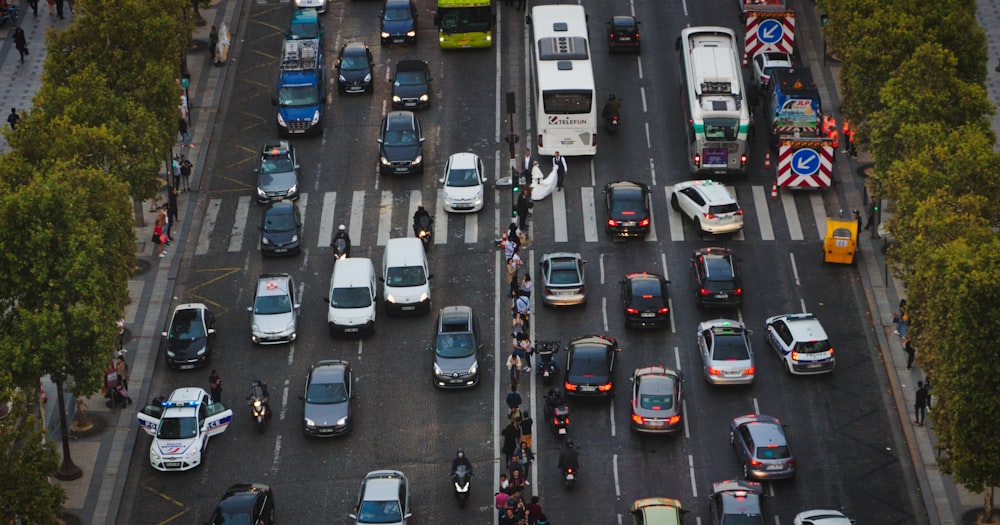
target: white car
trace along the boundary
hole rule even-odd
[[[752,76],[752,87],[759,89],[764,89],[767,85],[774,70],[781,69],[793,69],[792,55],[784,52],[761,52],[754,56],[752,62],[753,73]]]
[[[783,361],[789,373],[799,375],[808,375],[832,372],[835,366],[834,351],[819,320],[810,312],[800,314],[786,314],[769,317],[765,322],[766,330],[766,339]]]
[[[251,338],[254,343],[261,344],[275,344],[294,341],[297,336],[297,316],[301,306],[296,300],[296,292],[293,278],[288,274],[263,274],[258,279],[253,306],[246,308],[252,315]]]
[[[674,185],[671,200],[671,206],[683,216],[691,220],[700,233],[719,234],[738,232],[743,229],[743,212],[734,195],[724,184],[710,180],[696,180],[678,183]]]
[[[446,212],[461,213],[479,212],[483,207],[484,201],[484,184],[486,180],[483,164],[477,154],[466,152],[453,154],[449,158],[445,168],[443,177],[439,180],[443,185],[443,208]]]
[[[802,512],[796,515],[794,519],[794,525],[855,525],[856,521],[849,518],[841,512],[836,510],[811,510]]]
[[[220,403],[212,403],[209,395],[204,389],[193,387],[174,389],[168,400],[160,404],[150,404],[137,414],[139,424],[147,434],[154,436],[149,455],[152,467],[160,471],[185,471],[196,467],[202,463],[202,456],[210,437],[225,432],[232,419],[233,413],[231,409],[227,409]]]
[[[700,323],[698,327],[697,342],[703,362],[704,377],[708,383],[718,385],[741,384],[751,384],[755,378],[755,366],[750,337],[752,331],[746,329],[743,323],[736,320],[724,319],[716,319]]]

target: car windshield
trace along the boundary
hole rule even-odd
[[[757,447],[755,454],[755,458],[762,460],[771,460],[786,459],[791,457],[788,447],[783,445],[772,445],[764,447]]]
[[[445,185],[455,187],[468,187],[477,186],[479,183],[479,178],[476,170],[472,168],[466,169],[450,169]]]
[[[329,404],[342,403],[347,401],[347,392],[344,384],[340,383],[312,383],[309,386],[306,396],[306,402],[312,404]]]
[[[386,146],[406,146],[418,144],[418,137],[416,132],[412,130],[397,131],[395,130],[390,130],[385,133],[383,141]]]
[[[293,39],[314,39],[320,37],[320,29],[318,24],[314,22],[307,22],[305,23],[291,23],[289,31]]]
[[[317,106],[317,89],[313,86],[303,85],[305,86],[286,86],[278,88],[278,105],[284,107]]]
[[[419,286],[425,284],[426,278],[423,267],[419,266],[409,266],[405,267],[392,267],[388,269],[387,274],[386,284],[390,286],[399,287]]]
[[[293,171],[294,165],[290,157],[281,155],[283,156],[266,156],[262,158],[260,168],[261,173],[267,174],[270,173],[280,173]]]
[[[798,342],[795,346],[795,351],[804,354],[809,354],[827,352],[830,348],[830,344],[826,339],[821,341],[816,341]]]
[[[658,410],[669,410],[673,407],[674,403],[672,394],[659,394],[655,395],[647,394],[640,394],[639,399],[639,405],[644,409],[657,411]]]
[[[642,212],[643,208],[643,201],[641,191],[634,190],[618,190],[615,194],[612,200],[612,206],[611,213],[615,215],[635,215]]]
[[[482,32],[489,31],[491,24],[491,12],[488,6],[486,7],[450,8],[446,10],[441,10],[441,16],[440,28],[443,33],[449,34],[459,32]]]
[[[192,341],[206,337],[206,333],[197,310],[190,309],[178,311],[175,315],[169,331],[168,338],[174,341]]]
[[[198,423],[196,417],[192,416],[190,417],[174,417],[161,419],[157,431],[157,438],[162,439],[185,439],[197,437],[198,431]]]
[[[257,298],[254,309],[254,313],[260,315],[282,314],[291,312],[292,306],[288,296],[286,295],[271,295],[269,296],[261,296]]]
[[[370,306],[372,302],[371,294],[368,288],[358,287],[350,287],[348,288],[334,288],[331,294],[330,305],[334,308],[364,308]]]
[[[658,280],[649,279],[633,280],[633,295],[635,298],[650,299],[660,298],[662,294],[660,283]]]
[[[722,335],[716,334],[715,339],[714,354],[713,356],[714,360],[733,361],[738,361],[747,360],[750,358],[745,341],[742,335],[736,334],[728,334]]]
[[[727,214],[731,213],[735,213],[739,211],[739,207],[737,203],[727,203],[729,204],[717,205],[709,205],[709,213],[717,215]]]
[[[384,17],[384,21],[401,21],[410,20],[412,17],[409,7],[405,6],[399,6],[395,7],[391,7],[385,10]]]
[[[281,232],[290,231],[296,228],[296,224],[293,215],[289,213],[281,213],[279,214],[270,214],[266,215],[263,227],[263,232]]]
[[[358,513],[358,522],[365,523],[395,523],[403,521],[399,503],[395,501],[363,501]]]
[[[344,56],[341,62],[341,69],[351,71],[361,71],[369,69],[369,64],[366,56]]]
[[[439,357],[452,358],[466,357],[472,355],[475,350],[474,340],[471,333],[443,333],[438,336],[436,347],[436,352]]]
[[[580,282],[580,277],[574,265],[567,265],[562,265],[556,266],[550,271],[549,282],[550,285],[578,285]]]
[[[395,80],[395,84],[401,86],[418,85],[422,85],[426,84],[426,74],[422,71],[403,71],[398,73]]]

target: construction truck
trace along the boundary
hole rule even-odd
[[[810,70],[806,67],[796,67],[789,69],[775,69],[765,89],[764,96],[764,115],[771,137],[771,145],[776,147],[782,138],[812,138],[821,137],[821,124],[822,106],[819,91],[813,80]]]
[[[775,13],[788,11],[787,0],[737,0],[738,6],[738,11],[741,21],[746,19],[749,13],[757,12],[758,13]]]
[[[285,135],[300,134],[323,134],[322,121],[326,96],[325,89],[324,57],[320,39],[288,39],[284,41],[276,96],[272,100],[272,104],[277,106],[277,124],[280,132]]]

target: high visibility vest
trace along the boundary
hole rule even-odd
[[[839,147],[839,133],[835,130],[837,129],[832,129],[829,135],[829,136],[832,140],[832,145],[835,150]]]
[[[846,136],[851,131],[851,127],[849,121],[845,120],[842,127],[842,133]]]
[[[847,129],[845,132],[845,138],[847,139],[848,143],[853,144],[854,142],[854,138],[855,132],[851,129]]]
[[[830,119],[829,115],[823,115],[821,123],[821,132],[824,136],[828,135],[829,131],[829,119]]]

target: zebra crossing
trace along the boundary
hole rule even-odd
[[[494,215],[485,212],[476,214],[449,214],[444,211],[442,191],[437,190],[431,207],[420,190],[401,192],[368,190],[342,192],[301,193],[298,205],[305,224],[303,244],[308,247],[327,248],[339,224],[345,224],[355,240],[374,238],[376,246],[384,246],[390,238],[412,234],[410,219],[420,204],[432,209],[435,220],[435,244],[455,243],[474,244],[480,242],[480,229],[487,228],[486,236],[492,241],[494,228],[507,225],[481,225],[479,221],[490,221]],[[748,192],[743,188],[736,194],[744,210],[744,230],[727,237],[728,241],[762,240],[821,241],[825,234],[827,212],[820,192],[783,192],[778,201],[768,198],[769,188],[754,184]],[[536,203],[532,213],[535,240],[569,243],[572,235],[574,242],[597,243],[603,236],[603,197],[596,187],[586,186],[576,191],[568,189]],[[208,255],[213,244],[225,246],[228,253],[236,253],[258,242],[257,224],[250,224],[251,217],[259,217],[252,196],[239,196],[233,206],[233,197],[211,198],[207,205],[195,251],[196,256]],[[672,242],[700,240],[689,222],[669,205],[673,187],[665,186],[662,193],[654,192],[651,231],[644,241],[657,243],[663,234]],[[509,195],[498,190],[500,207],[509,206]],[[318,223],[308,218],[317,214],[310,207],[320,206]],[[776,232],[779,223],[785,226]],[[463,233],[447,235],[458,230]]]

